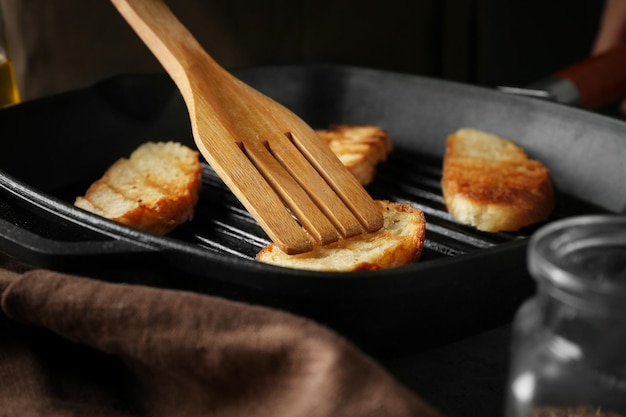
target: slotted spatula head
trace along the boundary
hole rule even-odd
[[[261,226],[273,242],[289,255],[310,251],[315,244],[328,244],[341,238],[379,230],[383,223],[382,213],[366,191],[319,137],[316,132],[291,111],[237,79],[216,63],[175,16],[162,0],[111,0],[121,14],[158,59],[177,85],[188,107],[194,139],[200,151],[210,165]]]

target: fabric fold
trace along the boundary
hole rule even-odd
[[[28,406],[28,393],[20,393],[20,413],[2,410],[1,416],[45,415],[50,416],[81,415],[79,409],[90,410],[91,415],[116,416],[334,416],[439,416],[438,412],[393,378],[384,368],[334,332],[307,319],[276,310],[189,292],[123,284],[115,284],[43,270],[34,270],[19,274],[0,270],[1,307],[11,325],[29,333],[45,332],[43,338],[60,350],[48,356],[44,345],[31,352],[41,363],[30,366],[28,374],[35,378],[32,406]],[[10,390],[0,382],[0,404],[11,403]],[[65,364],[69,374],[49,373]],[[45,368],[48,360],[59,360],[55,368]],[[58,383],[66,385],[62,391],[54,389]],[[6,364],[0,357],[0,371]],[[78,368],[71,361],[77,359]]]

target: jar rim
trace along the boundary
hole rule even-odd
[[[577,251],[596,250],[606,247],[609,252],[615,250],[624,252],[624,260],[620,272],[626,275],[626,216],[614,214],[595,215],[576,216],[552,222],[541,228],[531,236],[528,248],[528,267],[531,274],[536,280],[549,283],[560,288],[573,291],[589,291],[599,294],[604,294],[614,297],[626,297],[626,279],[621,279],[621,283],[610,279],[599,279],[572,260]]]

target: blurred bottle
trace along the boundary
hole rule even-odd
[[[18,103],[20,98],[12,62],[9,55],[7,45],[5,34],[5,22],[1,6],[0,8],[0,107]]]

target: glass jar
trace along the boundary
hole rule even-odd
[[[536,295],[520,307],[514,321],[506,409],[506,417],[580,417],[626,416],[626,216],[599,215],[575,217],[555,222],[543,227],[530,238],[528,253],[528,268],[537,283]]]

